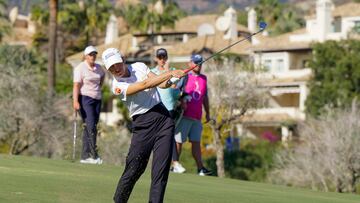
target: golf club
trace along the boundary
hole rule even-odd
[[[73,126],[74,130],[73,135],[73,148],[72,159],[75,160],[76,145],[77,129],[77,112],[75,109],[74,113],[74,117]]]
[[[201,65],[212,58],[218,55],[224,51],[236,45],[237,44],[246,40],[250,40],[251,38],[252,37],[260,33],[266,29],[267,25],[268,24],[264,22],[260,22],[259,25],[259,31],[256,32],[230,45],[215,53],[201,62],[201,63],[195,65],[195,66],[185,69],[184,72],[187,73],[194,69],[195,68]],[[179,81],[181,79],[174,77],[173,77],[166,83],[169,85],[171,85]]]

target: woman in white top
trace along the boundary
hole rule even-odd
[[[83,145],[80,163],[100,164],[103,162],[99,157],[97,151],[96,143],[97,133],[97,124],[99,120],[101,105],[101,87],[103,83],[105,74],[104,70],[102,69],[100,65],[95,63],[97,54],[96,48],[92,46],[88,46],[84,51],[85,60],[78,65],[74,70],[73,87],[73,106],[76,112],[79,110],[84,123],[83,134],[83,139],[82,137]]]
[[[136,63],[129,65],[125,64],[119,51],[113,47],[103,51],[102,58],[106,68],[114,77],[112,87],[112,91],[122,99],[128,108],[133,121],[132,126],[132,138],[131,143],[126,161],[125,169],[119,181],[114,197],[116,203],[123,202],[127,202],[131,192],[136,182],[145,170],[151,153],[153,150],[152,173],[152,177],[149,201],[153,203],[163,202],[169,171],[171,159],[171,154],[174,141],[174,122],[171,118],[168,111],[161,102],[159,94],[156,87],[167,88],[167,81],[172,77],[176,77],[180,78],[184,76],[184,72],[180,70],[169,71],[157,76],[143,63]]]

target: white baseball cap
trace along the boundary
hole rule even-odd
[[[97,51],[95,47],[93,46],[87,46],[84,51],[84,54],[85,56],[93,52],[96,52],[97,54]]]
[[[105,66],[107,70],[113,65],[117,63],[123,63],[122,57],[120,51],[118,49],[114,48],[107,48],[102,54],[102,59]]]

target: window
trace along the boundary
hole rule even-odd
[[[169,43],[167,44],[172,43],[182,42],[183,40],[183,35],[166,35],[164,36],[163,37],[163,42],[165,43]]]
[[[359,34],[360,34],[360,21],[354,21],[354,24],[353,31]]]
[[[282,59],[278,59],[276,60],[275,71],[278,72],[284,72],[285,70],[284,60]]]
[[[333,22],[333,26],[334,32],[341,32],[342,28],[342,22],[341,17],[335,17],[335,18]]]
[[[271,69],[271,65],[272,61],[268,59],[266,60],[264,60],[264,64],[263,64],[265,71],[270,71]]]
[[[310,60],[308,59],[304,59],[306,60],[302,60],[302,68],[309,68],[309,66]]]

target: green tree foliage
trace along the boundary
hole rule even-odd
[[[143,3],[134,5],[135,4],[128,4],[123,7],[119,10],[119,15],[124,18],[128,25],[128,29],[132,31],[149,32],[152,28],[154,32],[155,31],[159,31],[163,26],[168,27],[173,27],[176,21],[177,20],[185,16],[185,12],[180,9],[176,2],[170,2],[165,4],[163,13],[157,13],[153,7],[156,2],[153,0],[151,4],[147,5]]]
[[[302,14],[300,10],[289,4],[284,4],[277,0],[260,0],[255,8],[259,21],[264,21],[268,23],[268,30],[271,35],[278,35],[283,33],[290,32],[294,30],[304,26],[306,21],[302,18]]]
[[[241,145],[240,150],[228,151],[224,150],[224,162],[226,174],[227,177],[244,180],[257,181],[265,181],[268,171],[269,173],[273,166],[273,157],[276,152],[280,146],[278,143],[272,143],[268,141],[264,140],[248,140],[244,139]],[[217,174],[216,157],[214,156],[206,159],[206,163],[209,168]]]
[[[55,89],[58,94],[67,95],[65,94],[70,94],[72,93],[73,83],[72,79],[73,75],[73,71],[72,67],[68,64],[66,63],[62,63],[64,64],[58,64],[57,69],[59,74],[57,74],[56,83],[56,89]]]
[[[247,12],[243,10],[240,10],[236,12],[238,13],[237,17],[237,21],[239,24],[247,26],[248,14]]]
[[[59,16],[59,20],[60,24],[66,32],[71,35],[76,35],[83,39],[85,44],[97,44],[98,38],[102,31],[104,31],[110,15],[112,10],[110,3],[106,0],[84,0],[83,6],[80,4],[75,2],[73,3],[63,3],[63,9],[60,8]]]
[[[310,67],[312,68],[314,75],[313,79],[309,82],[310,93],[306,101],[306,106],[307,112],[314,116],[318,116],[328,108],[343,108],[350,105],[354,98],[359,98],[360,94],[360,59],[359,55],[360,51],[360,42],[355,40],[348,40],[339,42],[333,41],[328,41],[324,43],[319,43],[314,45],[313,48],[314,55],[313,59],[310,63]]]
[[[59,53],[63,53],[61,59],[63,59],[67,56],[82,50],[89,44],[97,44],[100,36],[102,36],[112,10],[111,4],[106,0],[83,0],[81,5],[78,1],[72,0],[60,0],[59,7],[58,16],[59,36],[59,40],[63,40],[58,45]],[[33,7],[31,12],[33,21],[34,19],[40,28],[35,35],[34,44],[37,48],[45,44],[48,39],[47,27],[49,19],[49,15],[46,3],[42,5],[36,5]]]
[[[6,5],[6,1],[4,0],[0,0],[0,42],[1,42],[4,36],[10,34],[11,32],[11,28],[9,20],[7,17]]]

